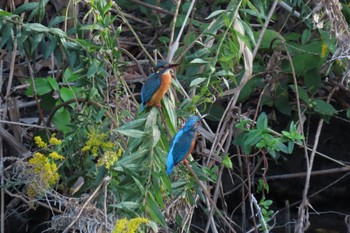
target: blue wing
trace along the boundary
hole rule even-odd
[[[147,102],[151,99],[155,92],[159,89],[161,84],[161,80],[158,74],[154,73],[152,73],[147,79],[143,86],[142,85],[141,94],[142,106],[140,111],[143,111],[145,107]]]
[[[183,160],[184,160],[189,151],[191,147],[192,142],[195,135],[195,132],[189,131],[191,132],[185,132],[181,129],[175,136],[171,143],[170,149],[168,154],[167,165],[167,174],[168,176],[171,172],[174,166],[181,162]]]

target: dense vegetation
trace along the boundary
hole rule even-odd
[[[349,63],[348,56],[350,36],[347,20],[350,16],[350,8],[346,2],[332,1],[223,0],[219,1],[123,0],[57,1],[51,0],[2,2],[0,14],[0,28],[1,124],[0,128],[1,178],[1,232],[141,232],[303,232],[314,227],[310,219],[311,212],[315,212],[311,197],[319,193],[311,189],[314,182],[312,176],[336,173],[320,192],[348,179],[342,172],[349,172],[349,157],[324,152],[318,149],[331,138],[336,137],[335,130],[323,136],[323,127],[340,128],[335,118],[344,122],[343,131],[349,127]],[[166,175],[166,160],[171,140],[188,116],[209,114],[202,122],[196,147],[190,158],[189,166],[180,163],[170,176]],[[151,107],[140,113],[140,90],[147,76],[154,72],[153,67],[159,59],[181,64],[174,72],[171,88],[163,99],[161,108]],[[341,209],[331,206],[326,211],[338,212],[344,232],[350,225],[347,209]],[[347,144],[343,142],[339,154],[349,155]],[[295,187],[286,179],[301,177]],[[321,160],[326,162],[315,169],[314,164]],[[297,192],[294,197],[287,196],[289,192]]]

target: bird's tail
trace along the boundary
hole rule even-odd
[[[174,162],[172,154],[168,154],[167,165],[166,163],[167,169],[166,174],[169,176],[171,173],[174,166]]]

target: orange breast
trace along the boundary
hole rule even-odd
[[[195,131],[195,135],[193,140],[191,144],[191,146],[187,154],[184,159],[186,159],[192,152],[195,146],[196,142],[197,131],[196,133]]]
[[[168,90],[171,84],[171,79],[172,79],[171,75],[170,70],[169,70],[162,74],[161,78],[161,82],[160,87],[155,93],[150,100],[150,101],[147,102],[146,106],[160,105],[160,102],[164,95]]]

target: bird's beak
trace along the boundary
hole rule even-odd
[[[181,64],[169,64],[169,67],[167,68],[175,68],[179,66]]]

